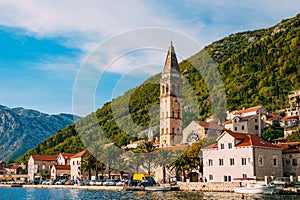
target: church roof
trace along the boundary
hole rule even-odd
[[[176,55],[174,48],[172,44],[172,43],[171,41],[166,58],[164,67],[163,72],[163,73],[176,72],[180,72],[180,71]]]

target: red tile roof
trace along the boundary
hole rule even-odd
[[[53,161],[57,160],[57,156],[43,155],[31,155],[34,160],[43,161]]]
[[[233,122],[230,120],[228,120],[223,123],[225,124],[231,124]]]
[[[77,158],[85,156],[87,153],[88,155],[88,151],[86,150],[84,150],[72,156],[71,158]]]
[[[18,169],[22,167],[19,166],[10,166],[6,168],[10,169]]]
[[[258,136],[252,134],[248,134],[235,132],[228,130],[226,130],[217,140],[223,135],[227,133],[236,139],[238,143],[237,142],[236,147],[253,146],[270,147],[277,148],[276,146],[270,143],[265,141],[261,138]],[[204,148],[205,149],[210,149],[217,148],[217,143],[216,143]]]
[[[70,170],[70,165],[54,165],[54,166],[58,171],[58,169],[61,170]]]
[[[276,117],[280,117],[280,115],[278,114],[274,114],[276,115],[268,116],[267,115],[267,120],[272,120],[278,118]]]
[[[283,153],[296,153],[300,152],[300,148],[299,147],[300,143],[298,142],[287,142],[285,143],[279,143],[274,145],[278,146],[276,147],[283,148]]]
[[[282,118],[281,121],[284,121],[292,119],[299,119],[299,116],[295,115],[297,116],[287,116]]]
[[[218,147],[218,145],[219,144],[216,143],[212,144],[201,149],[213,149]]]
[[[75,155],[76,154],[66,153],[62,153],[60,154],[64,157],[63,158],[67,160],[68,159]]]
[[[176,146],[171,146],[160,148],[155,149],[158,151],[159,150],[167,150],[176,151],[183,150],[189,146],[186,145],[180,145]]]
[[[211,123],[207,122],[199,121],[194,121],[197,123],[201,126],[205,128],[206,129],[210,129],[221,130],[225,130],[225,128],[221,126],[218,125],[218,124],[210,122]]]
[[[243,114],[244,113],[256,111],[260,109],[261,108],[263,107],[261,106],[254,106],[256,107],[247,108],[249,109],[239,110],[234,113],[235,114]]]

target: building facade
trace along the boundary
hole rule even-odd
[[[42,174],[51,174],[51,166],[57,163],[57,156],[36,155],[31,155],[28,161],[28,171],[29,181],[31,181],[37,179],[41,179]]]
[[[258,180],[264,180],[265,176],[283,176],[281,149],[263,140],[258,136],[250,134],[238,133],[229,130],[225,130],[218,138],[216,143],[202,149],[203,165],[203,175],[208,182],[230,182],[237,178],[254,178]]]
[[[181,143],[182,139],[182,82],[179,67],[174,48],[171,42],[167,55],[162,75],[160,82],[160,147],[165,147],[170,146]]]

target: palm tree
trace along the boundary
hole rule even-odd
[[[96,165],[97,159],[93,156],[89,154],[90,155],[86,155],[85,158],[84,156],[82,161],[81,164],[81,170],[84,171],[88,172],[89,181],[91,179],[92,169],[93,171],[96,167]]]
[[[114,145],[110,145],[108,146],[103,146],[102,151],[101,150],[102,154],[100,156],[102,163],[105,163],[106,169],[108,173],[108,178],[110,179],[111,174],[112,170],[111,165],[112,165],[114,160],[118,158],[122,152],[119,148]]]
[[[174,152],[173,152],[170,150],[162,149],[158,151],[156,158],[156,165],[158,166],[162,166],[163,170],[163,183],[166,183],[166,167],[171,163],[174,161]]]

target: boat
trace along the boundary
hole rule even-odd
[[[145,190],[148,191],[170,191],[171,189],[171,187],[169,186],[148,186],[150,187],[145,187]]]
[[[233,188],[233,191],[237,193],[248,194],[273,194],[275,189],[275,187],[274,185],[260,184],[256,183],[252,184],[248,183],[245,187],[237,187]]]

